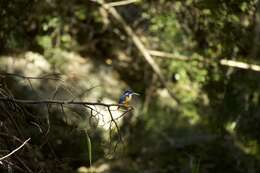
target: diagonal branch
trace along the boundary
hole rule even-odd
[[[18,147],[8,154],[0,158],[0,162],[1,161],[9,157],[22,148],[31,138],[29,138],[25,141],[23,141],[25,142]]]
[[[115,8],[107,3],[106,4],[104,0],[98,0],[97,2],[106,10],[110,13],[113,17],[122,27],[125,31],[127,35],[131,38],[133,42],[136,47],[140,52],[143,56],[144,60],[149,64],[152,69],[156,74],[163,85],[167,90],[171,97],[175,99],[177,103],[179,103],[179,99],[172,93],[158,65],[154,60],[144,45],[139,38],[132,29],[125,21],[121,15],[119,14]]]

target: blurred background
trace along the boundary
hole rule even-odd
[[[110,173],[166,173],[170,172],[185,173],[260,173],[260,152],[259,148],[260,130],[260,65],[259,59],[260,51],[260,0],[127,0],[117,1],[85,0],[9,0],[0,2],[0,97],[27,100],[38,100],[47,99],[85,101],[96,103],[115,104],[123,91],[129,88],[141,95],[133,98],[131,104],[134,109],[119,117],[125,110],[115,110],[111,113],[117,118],[119,129],[99,123],[100,117],[89,120],[93,112],[81,105],[38,104],[27,105],[0,100],[0,157],[4,156],[22,144],[27,138],[32,138],[27,144],[13,155],[0,162],[0,172],[63,173],[83,173],[87,172]],[[94,108],[105,112],[101,119],[109,116],[101,105]],[[38,77],[37,79],[26,77]]]

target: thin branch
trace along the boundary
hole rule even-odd
[[[115,126],[117,131],[117,136],[118,134],[119,140],[123,143],[124,143],[120,130],[118,125],[115,119],[114,119],[110,109],[108,107],[108,111],[111,119],[110,128],[110,142],[111,144],[111,139],[112,135],[111,137],[112,133],[111,135],[112,129],[112,124],[113,122]],[[114,147],[114,153],[116,151],[118,144],[118,143],[117,141]]]
[[[119,127],[115,119],[114,119],[110,109],[108,109],[109,114],[111,119],[111,123],[114,123],[115,126],[119,136],[120,141],[123,141],[122,138],[119,128]]]
[[[17,77],[29,80],[31,79],[40,80],[60,80],[60,76],[59,78],[60,74],[59,73],[49,74],[43,75],[38,77],[34,77],[26,76],[14,73],[9,73],[1,71],[0,74],[0,75],[5,76]],[[59,77],[54,77],[57,76]]]
[[[39,124],[35,123],[37,122],[32,122],[31,120],[30,124],[34,125],[36,128],[37,126],[37,129],[41,132],[39,133],[43,133],[43,131]]]
[[[11,138],[16,141],[20,141],[18,142],[23,143],[19,138],[13,135],[11,135],[7,133],[0,132],[0,136],[3,136]]]
[[[120,1],[107,3],[108,5],[113,7],[127,5],[133,3],[139,2],[139,0],[123,0],[125,1]]]
[[[82,101],[60,100],[48,100],[50,99],[42,100],[28,100],[16,99],[8,97],[0,97],[0,101],[4,101],[8,102],[24,104],[48,104],[71,105],[87,105],[91,106],[92,105],[110,107],[114,106],[118,106],[122,107],[127,108],[127,107],[121,104],[108,104],[97,102],[90,102]]]
[[[25,141],[24,142],[24,143],[18,147],[8,154],[0,158],[0,161],[4,160],[4,159],[9,157],[16,152],[22,148],[31,138],[29,138]]]
[[[260,66],[255,64],[250,64],[238,61],[229,60],[225,59],[221,59],[223,60],[220,60],[220,64],[226,66],[238,68],[242,69],[246,69],[254,71],[260,72]]]
[[[124,115],[133,110],[133,107],[129,107],[131,108],[128,108],[128,110],[122,113],[119,117],[115,118],[114,119],[114,120],[118,120],[124,116]]]
[[[150,54],[151,55],[155,57],[163,58],[167,59],[171,59],[185,61],[206,61],[202,59],[202,55],[200,59],[198,59],[190,58],[183,55],[181,55],[177,53],[170,53],[161,51],[153,50],[148,50]],[[219,61],[220,65],[237,68],[250,70],[260,72],[260,65],[247,63],[239,61],[230,60],[226,59],[222,59]]]
[[[45,135],[46,136],[49,134],[50,130],[51,126],[50,128],[50,119],[51,111],[50,110],[52,105],[50,104],[46,104],[47,112],[46,117],[47,129]]]
[[[193,60],[193,59],[187,57],[176,53],[171,53],[155,50],[146,50],[148,51],[150,55],[157,57],[169,59],[180,60],[182,61]]]

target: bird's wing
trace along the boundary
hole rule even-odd
[[[117,103],[122,104],[125,102],[125,95],[121,95],[119,99],[119,102]]]

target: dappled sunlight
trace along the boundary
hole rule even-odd
[[[84,173],[88,172],[111,173],[115,172],[122,173],[142,172],[165,173],[171,172],[214,173],[234,172],[239,173],[252,172],[260,172],[259,142],[260,136],[260,80],[259,76],[260,62],[258,58],[260,54],[260,22],[259,17],[260,1],[252,0],[229,1],[163,0],[142,1],[138,0],[122,0],[118,1],[102,0],[73,1],[57,0],[24,0],[18,3],[14,0],[10,0],[0,5],[0,139],[1,146],[0,155],[0,172],[23,172]]]

